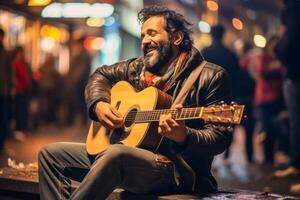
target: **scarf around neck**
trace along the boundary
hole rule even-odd
[[[166,91],[169,87],[170,82],[173,80],[180,71],[181,70],[185,60],[187,56],[187,52],[182,52],[177,59],[177,61],[172,63],[167,70],[164,75],[160,76],[152,74],[151,72],[147,71],[145,66],[144,66],[140,75],[142,81],[147,87],[152,86],[156,87],[161,90],[164,91]]]

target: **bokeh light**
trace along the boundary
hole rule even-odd
[[[207,8],[212,11],[217,11],[219,8],[218,3],[214,1],[210,0],[206,2]]]
[[[266,38],[262,35],[256,34],[255,36],[254,34],[253,40],[254,44],[258,47],[263,48],[266,46]]]
[[[236,18],[232,18],[232,25],[235,29],[240,30],[244,29],[243,28],[243,23],[240,19]]]

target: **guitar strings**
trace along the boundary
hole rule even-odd
[[[139,120],[137,121],[142,121],[149,120],[149,117],[151,120],[155,120],[152,118],[156,118],[161,114],[171,114],[176,118],[181,118],[190,117],[194,117],[189,115],[195,115],[199,116],[201,108],[202,107],[198,107],[196,108],[184,108],[183,110],[171,109],[150,110],[146,111],[140,111],[133,113],[129,113],[125,119],[125,122],[133,121],[138,118]],[[206,111],[204,111],[204,114],[212,114],[220,112],[224,113],[225,112],[232,111],[232,109],[228,108],[206,108]]]
[[[165,109],[150,111],[139,111],[135,113],[129,113],[125,119],[126,122],[135,120],[137,118],[141,118],[144,120],[151,118],[156,118],[161,114],[170,114],[174,116],[175,118],[180,117],[187,117],[191,115],[192,114],[196,115],[195,114],[199,115],[200,113],[201,108],[186,108],[183,110],[178,111],[177,109]]]

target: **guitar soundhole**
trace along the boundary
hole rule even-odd
[[[130,133],[131,129],[134,124],[137,113],[139,109],[136,107],[132,107],[130,111],[127,114],[125,118],[125,120],[124,127],[122,128],[114,129],[110,135],[110,143],[113,144],[118,143],[122,143],[122,139],[123,140],[128,137],[129,133]]]
[[[133,124],[135,120],[138,110],[137,108],[133,108],[133,109],[129,111],[125,119],[125,128],[131,127]]]

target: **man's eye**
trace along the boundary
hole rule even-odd
[[[150,36],[155,36],[156,34],[156,32],[154,31],[152,31],[150,32],[149,33]]]

